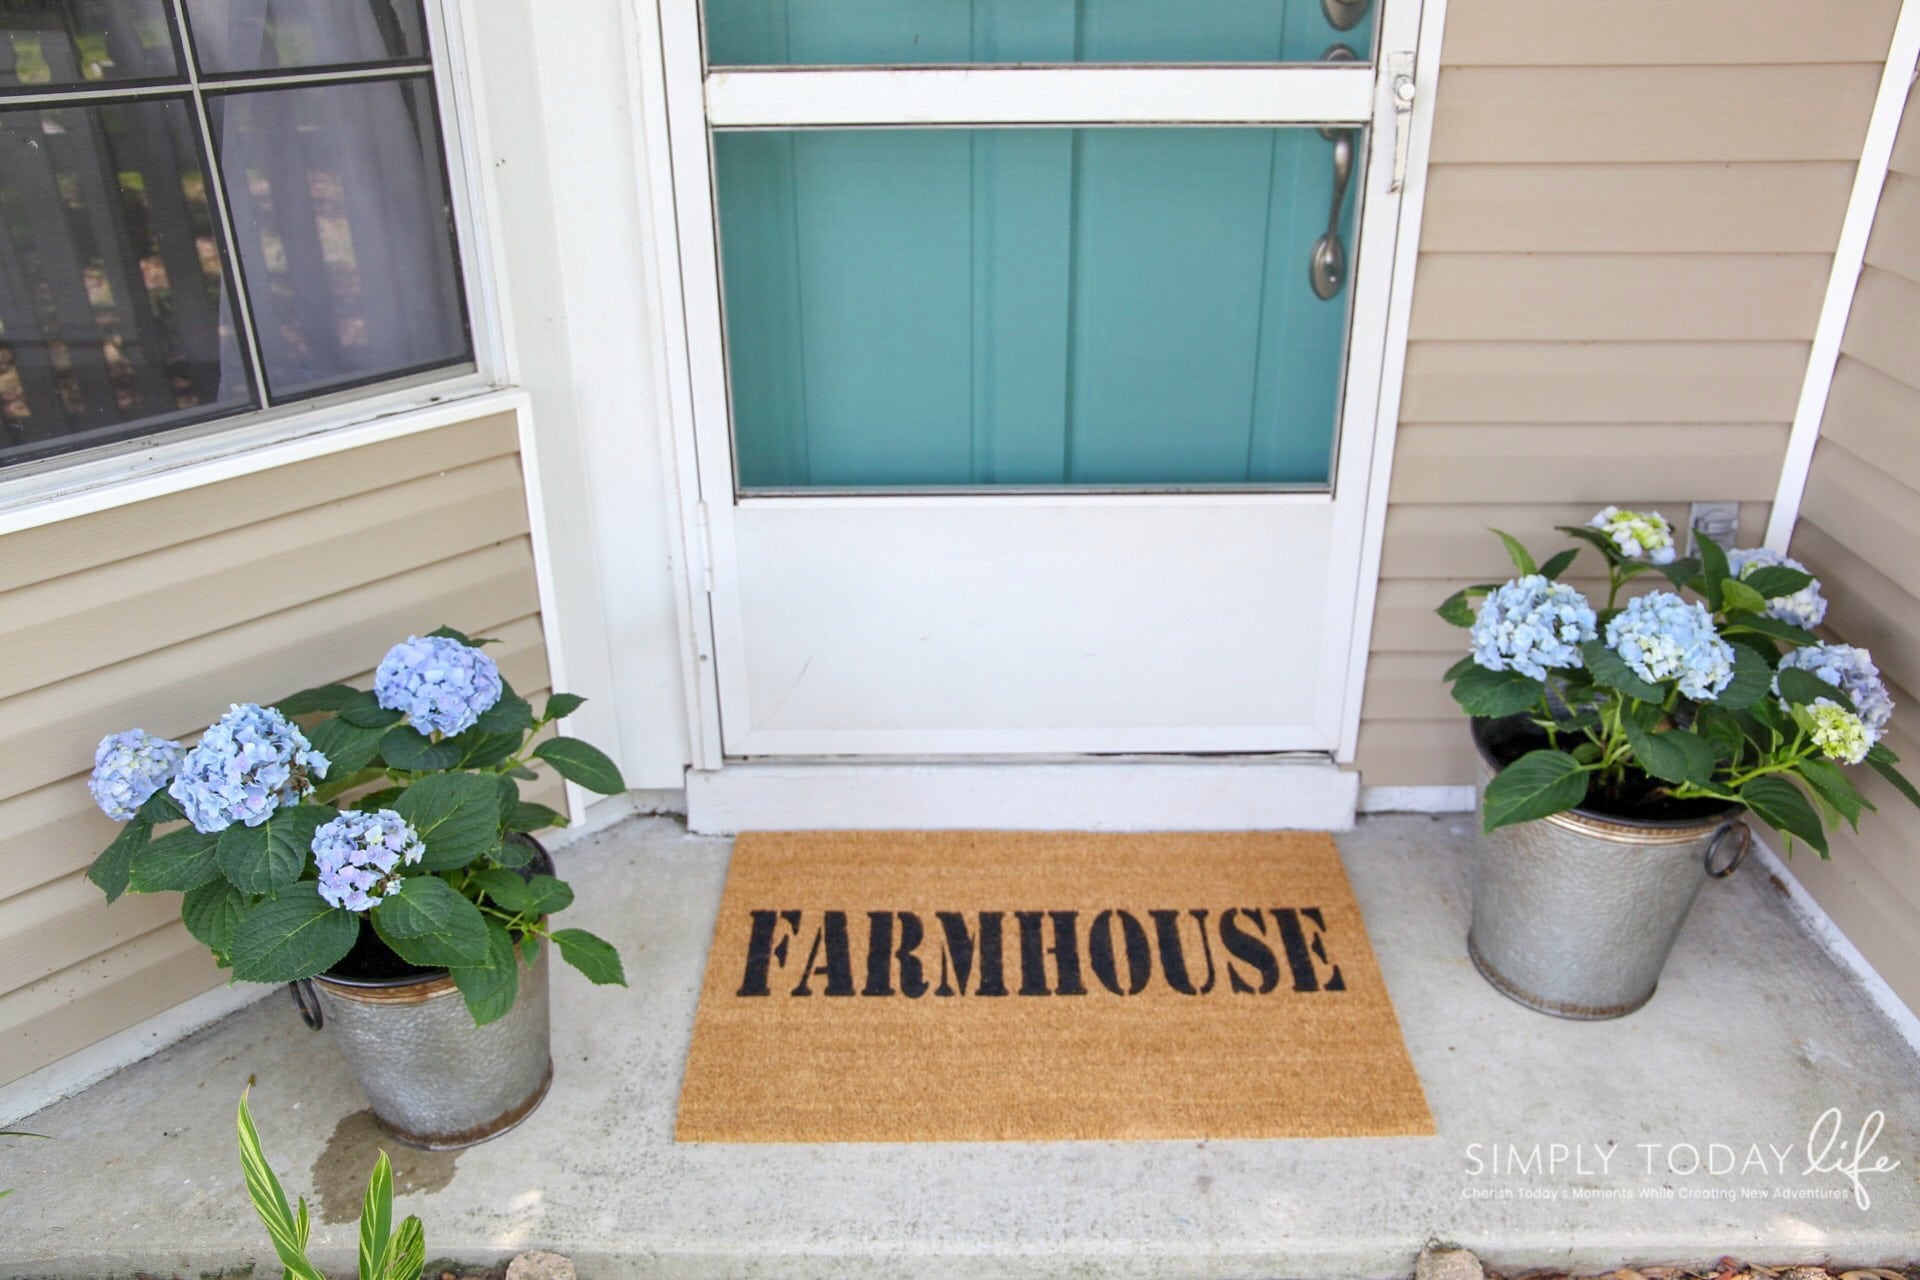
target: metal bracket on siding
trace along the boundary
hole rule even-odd
[[[702,574],[702,587],[704,592],[710,595],[714,588],[714,563],[708,502],[701,500],[697,506]]]
[[[1399,192],[1404,184],[1408,160],[1408,147],[1411,131],[1411,118],[1417,92],[1414,76],[1414,54],[1410,52],[1395,52],[1387,55],[1386,66],[1394,113],[1394,144],[1392,176],[1389,191]]]

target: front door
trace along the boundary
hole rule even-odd
[[[1420,0],[660,0],[691,387],[712,638],[711,683],[726,757],[961,756],[1084,753],[1335,752],[1358,693],[1349,676],[1398,209],[1394,75],[1410,73]]]

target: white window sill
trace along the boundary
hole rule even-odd
[[[361,394],[334,404],[307,405],[253,417],[238,425],[213,423],[197,434],[132,448],[122,445],[60,460],[0,480],[0,535],[51,523],[520,407],[527,400],[524,389],[499,386],[477,372],[400,388],[372,397]]]

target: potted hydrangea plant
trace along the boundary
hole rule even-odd
[[[296,693],[272,705],[236,704],[189,748],[134,728],[100,743],[89,788],[103,812],[126,825],[87,873],[112,902],[124,892],[180,891],[184,924],[239,981],[290,983],[310,1026],[329,1022],[377,1115],[397,1136],[423,1146],[463,1145],[503,1131],[537,1106],[550,1081],[546,958],[551,949],[595,983],[625,983],[616,949],[584,929],[550,927],[574,895],[532,833],[565,823],[563,816],[518,794],[536,759],[589,790],[611,795],[626,789],[615,764],[583,740],[540,734],[584,700],[554,693],[538,713],[510,687],[478,641],[444,628],[393,646],[379,666],[371,692],[336,683]]]
[[[1702,536],[1697,557],[1681,558],[1665,517],[1609,506],[1584,526],[1560,529],[1579,543],[1538,564],[1519,541],[1500,532],[1519,576],[1458,591],[1438,608],[1443,619],[1471,630],[1471,652],[1445,674],[1455,699],[1468,714],[1483,764],[1483,846],[1475,871],[1470,957],[1492,985],[1526,1005],[1569,1017],[1618,1017],[1646,1003],[1697,891],[1709,876],[1729,875],[1748,849],[1747,813],[1826,858],[1828,825],[1874,809],[1845,771],[1863,763],[1920,805],[1883,738],[1894,706],[1869,652],[1814,635],[1827,610],[1819,584],[1800,563],[1770,549],[1726,550]],[[1600,609],[1562,578],[1588,546],[1605,561],[1608,596]],[[1661,588],[1620,600],[1629,583],[1652,572],[1665,579]]]

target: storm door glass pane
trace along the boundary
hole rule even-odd
[[[188,23],[200,69],[207,74],[241,73],[290,68],[317,68],[425,60],[427,54],[424,18],[419,0],[187,0]]]
[[[270,395],[277,401],[471,360],[471,347],[430,80],[416,77],[231,93],[209,97],[212,127]]]
[[[1321,61],[1331,43],[1345,43],[1364,61],[1372,55],[1374,0],[1055,0],[705,0],[707,51],[710,65],[773,65],[1015,63],[1280,63]]]
[[[167,81],[181,78],[166,0],[0,0],[0,90],[49,88],[134,81]]]
[[[915,129],[722,132],[714,136],[728,362],[737,466],[742,488],[1326,486],[1340,401],[1349,287],[1323,301],[1310,285],[1310,257],[1330,218],[1333,143],[1313,127],[1278,128]],[[1352,193],[1342,202],[1340,237],[1349,250],[1356,220]]]
[[[253,400],[223,269],[225,249],[212,213],[191,105],[184,97],[0,111],[0,465],[129,437],[248,407]]]

